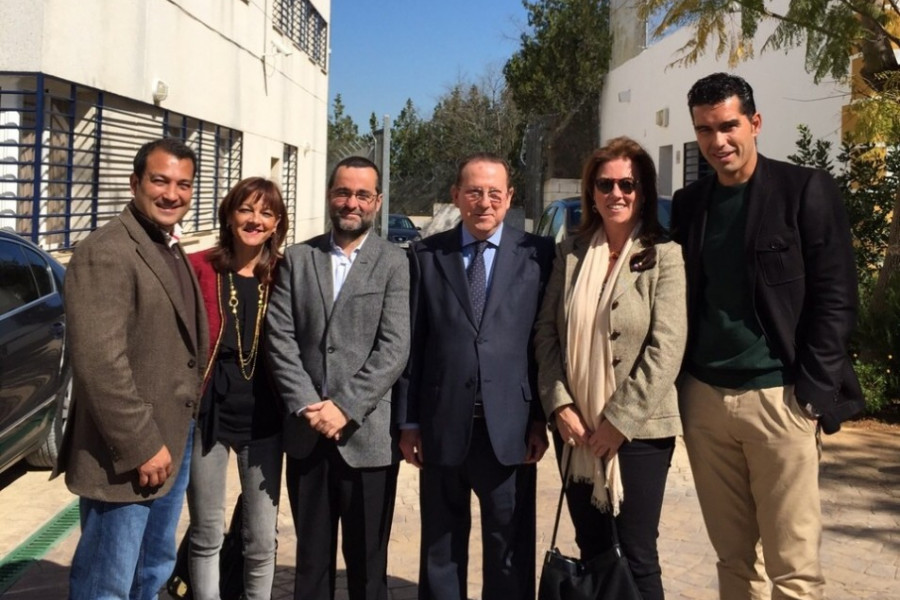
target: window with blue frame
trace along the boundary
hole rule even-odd
[[[242,134],[238,131],[152,105],[37,73],[0,73],[0,228],[12,230],[48,250],[69,248],[123,209],[131,198],[128,181],[134,155],[143,143],[161,137],[179,137],[195,150],[198,160],[192,208],[183,222],[187,233],[217,229],[217,204],[241,176]]]

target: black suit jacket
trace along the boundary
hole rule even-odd
[[[828,433],[838,430],[840,422],[863,409],[862,393],[848,356],[848,341],[856,320],[857,283],[850,228],[840,193],[833,179],[825,172],[760,157],[747,190],[747,219],[744,237],[744,252],[753,308],[765,336],[782,361],[793,373],[796,395],[802,404],[810,403],[821,416],[822,428]],[[716,181],[715,173],[675,193],[673,200],[672,237],[682,245],[687,273],[689,324],[696,321],[704,285],[701,257],[708,204]]]
[[[532,341],[533,327],[552,260],[553,245],[551,240],[528,234],[506,224],[493,262],[491,287],[480,328],[473,319],[467,279],[462,260],[460,226],[413,244],[409,251],[411,280],[412,346],[407,369],[396,390],[397,422],[418,424],[421,430],[424,459],[428,465],[459,466],[466,457],[472,433],[473,413],[477,391],[481,389],[487,426],[493,449],[499,461],[506,465],[520,464],[526,456],[528,431],[532,420],[545,420],[537,393]]]

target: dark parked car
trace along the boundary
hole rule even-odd
[[[574,234],[577,230],[581,221],[581,205],[580,197],[571,197],[552,202],[546,207],[534,231],[537,235],[553,238],[557,243]],[[661,225],[668,230],[671,218],[671,197],[661,195],[658,199],[658,217]]]
[[[551,237],[558,243],[575,233],[581,221],[581,202],[579,197],[572,197],[551,202],[545,209],[533,233],[543,237]]]
[[[388,231],[387,240],[404,248],[409,247],[410,243],[421,239],[419,228],[415,226],[413,222],[407,216],[398,214],[389,214],[388,219]]]
[[[71,369],[66,354],[65,341],[66,324],[62,294],[64,268],[53,258],[28,241],[14,234],[0,231],[0,472],[24,457],[34,466],[52,467],[55,463],[66,417],[71,389]]]

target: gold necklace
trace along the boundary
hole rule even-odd
[[[234,318],[240,371],[245,380],[250,381],[254,375],[259,346],[261,323],[267,306],[268,286],[263,284],[258,285],[258,306],[253,341],[246,360],[245,361],[242,345],[242,337],[238,313],[238,307],[239,301],[233,281],[233,272],[228,273],[230,299],[228,303]],[[249,365],[249,373],[246,371]]]

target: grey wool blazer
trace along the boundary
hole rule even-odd
[[[615,283],[610,310],[610,333],[616,388],[602,414],[628,439],[649,439],[673,436],[681,433],[675,380],[679,372],[685,347],[687,330],[685,273],[680,247],[672,241],[656,245],[657,255],[655,265],[641,272],[629,268],[632,257],[645,248],[639,243],[635,243]],[[589,245],[589,236],[575,236],[558,244],[551,276],[536,324],[535,341],[539,389],[543,407],[549,419],[556,409],[574,402],[566,378],[567,306]]]
[[[404,251],[371,233],[362,245],[337,298],[333,299],[333,275],[330,252],[330,232],[288,248],[280,264],[271,296],[266,320],[268,364],[285,408],[284,447],[287,454],[296,458],[305,458],[321,437],[298,411],[321,400],[325,385],[328,396],[350,419],[337,445],[342,458],[353,468],[381,467],[397,462],[399,455],[392,423],[391,389],[406,364],[410,342],[408,263]]]
[[[171,488],[181,464],[191,422],[199,402],[200,385],[208,351],[207,320],[194,272],[188,266],[197,306],[186,306],[177,277],[128,207],[122,213],[78,244],[66,271],[65,288],[69,351],[74,368],[72,405],[57,472],[65,471],[68,488],[80,496],[107,502],[136,502],[163,496]],[[165,443],[172,457],[173,472],[161,488],[139,488],[137,468],[155,455]],[[183,251],[178,247],[178,257],[187,264]],[[196,332],[188,325],[195,321]],[[197,311],[191,319],[189,311]]]

